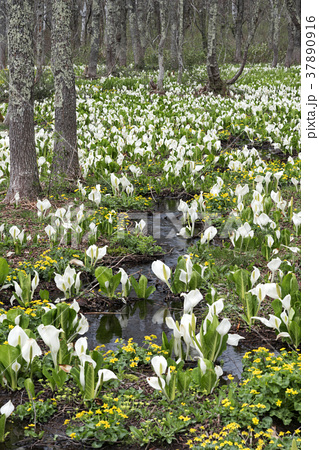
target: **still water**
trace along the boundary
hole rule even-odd
[[[165,301],[166,293],[163,284],[155,277],[151,270],[151,262],[128,268],[124,267],[128,274],[137,273],[146,275],[150,285],[157,285],[157,290],[146,300],[138,300],[124,304],[121,310],[113,313],[106,312],[101,314],[87,315],[90,326],[87,335],[90,349],[103,344],[106,350],[116,350],[118,345],[115,341],[120,338],[126,341],[131,338],[141,346],[144,342],[144,337],[152,334],[157,336],[156,343],[160,345],[163,330],[170,338],[171,332],[165,324],[165,315],[170,314],[174,317],[174,309],[178,314],[182,309],[182,298],[179,303],[172,304]],[[142,219],[146,222],[148,233],[154,236],[158,244],[167,252],[161,259],[167,265],[172,268],[177,264],[178,257],[187,253],[187,247],[191,245],[190,241],[176,235],[182,226],[180,218],[181,214],[177,208],[179,201],[170,200],[159,203],[153,214],[141,213],[140,217],[133,215],[136,221]],[[220,358],[223,362],[223,369],[225,373],[229,373],[240,378],[242,370],[242,357],[246,352],[237,347],[228,346]]]

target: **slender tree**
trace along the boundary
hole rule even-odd
[[[75,181],[80,175],[77,146],[76,109],[76,102],[75,79],[71,55],[71,30],[70,25],[72,10],[72,0],[55,0],[52,4],[52,20],[53,24],[52,33],[52,65],[54,78],[55,94],[55,134],[52,166],[51,170],[54,181],[60,183],[65,180],[68,181]]]
[[[21,199],[33,200],[39,195],[41,190],[40,186],[35,147],[34,120],[33,95],[34,71],[33,28],[34,19],[33,0],[7,0],[9,21],[8,30],[8,49],[10,84],[9,94],[10,116],[9,138],[10,152],[10,181],[8,190],[4,201],[8,203],[13,202],[17,193]]]

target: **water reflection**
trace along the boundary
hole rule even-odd
[[[93,348],[99,345],[105,345],[105,350],[117,350],[117,345],[116,340],[121,338],[127,341],[131,338],[141,346],[144,342],[144,337],[153,334],[157,336],[156,343],[161,346],[161,338],[163,330],[170,339],[172,332],[165,324],[165,317],[171,313],[165,305],[160,307],[158,302],[147,300],[139,300],[132,306],[127,304],[120,312],[101,315],[87,315],[90,326],[88,333],[87,332],[89,348]],[[242,358],[246,351],[238,347],[228,346],[221,356],[218,360],[219,364],[223,360],[223,369],[225,373],[230,373],[239,379],[241,378],[242,366]]]
[[[161,339],[162,331],[168,332],[166,325],[163,322],[164,312],[168,313],[168,309],[151,300],[140,300],[131,305],[126,305],[120,312],[100,315],[86,315],[90,326],[87,334],[90,347],[92,348],[98,345],[104,344],[107,349],[117,349],[116,339],[120,338],[127,340],[131,338],[141,346],[144,341],[144,337],[153,334],[157,336],[157,340],[153,340],[160,345]]]
[[[161,338],[163,330],[170,339],[172,331],[165,325],[165,317],[176,310],[176,317],[179,321],[178,313],[182,310],[182,301],[174,303],[170,302],[170,312],[166,305],[165,300],[167,292],[166,287],[161,286],[151,270],[151,263],[147,263],[125,268],[128,274],[136,273],[143,274],[148,278],[150,284],[157,284],[158,290],[147,300],[136,300],[126,305],[118,312],[87,316],[90,326],[88,333],[89,348],[93,348],[99,345],[105,345],[106,349],[116,350],[118,344],[114,342],[120,338],[126,341],[131,338],[141,346],[144,342],[144,336],[157,335],[156,343],[161,345]],[[147,224],[148,233],[154,236],[157,242],[167,253],[161,260],[171,268],[176,266],[178,257],[187,253],[187,249],[190,244],[190,241],[176,235],[182,226],[178,209],[179,200],[165,200],[160,202],[152,214],[144,215],[143,218]],[[240,378],[242,369],[242,357],[245,352],[239,348],[229,346],[219,359],[224,361],[223,371]],[[135,213],[134,220],[142,219]]]

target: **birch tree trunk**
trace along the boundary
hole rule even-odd
[[[55,133],[53,158],[51,172],[52,172],[53,180],[60,185],[64,179],[75,181],[79,178],[80,174],[77,146],[76,111],[76,102],[75,79],[71,55],[71,30],[70,25],[72,10],[72,0],[55,0],[52,5],[52,19],[53,23],[52,36],[52,62],[55,90]]]
[[[10,118],[9,136],[10,154],[10,183],[4,202],[12,203],[16,194],[19,193],[21,199],[35,200],[41,191],[36,156],[34,128],[34,118],[33,95],[34,73],[33,29],[34,17],[33,0],[8,0],[8,47],[10,86],[9,96]]]
[[[6,66],[7,43],[7,37],[6,22],[7,18],[6,9],[6,0],[0,0],[0,70],[4,69]]]
[[[92,30],[91,37],[91,47],[88,67],[88,71],[87,75],[92,78],[96,77],[97,73],[97,68],[98,58],[100,46],[100,31],[101,13],[101,9],[102,5],[100,0],[93,0],[92,7],[92,22],[91,26]]]

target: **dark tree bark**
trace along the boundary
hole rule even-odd
[[[21,199],[35,200],[41,191],[39,180],[35,146],[33,96],[34,72],[33,29],[34,12],[32,0],[7,0],[9,22],[8,29],[8,48],[10,83],[9,101],[10,113],[9,141],[10,145],[10,182],[7,194],[4,201],[8,203],[13,202],[15,196],[18,192]]]
[[[6,67],[7,45],[7,38],[6,23],[7,19],[6,6],[6,0],[0,0],[0,70],[4,69]]]
[[[97,72],[97,68],[98,58],[100,46],[100,24],[102,16],[101,13],[101,0],[93,0],[92,7],[92,19],[91,30],[92,28],[91,37],[91,47],[88,68],[88,74],[87,72],[88,77],[96,77]]]
[[[75,181],[80,175],[77,146],[76,111],[76,102],[75,79],[71,55],[71,30],[70,25],[72,10],[72,0],[55,0],[52,5],[52,19],[53,23],[52,36],[52,62],[55,90],[55,131],[54,148],[52,166],[51,170],[54,181],[60,184],[64,180]]]

